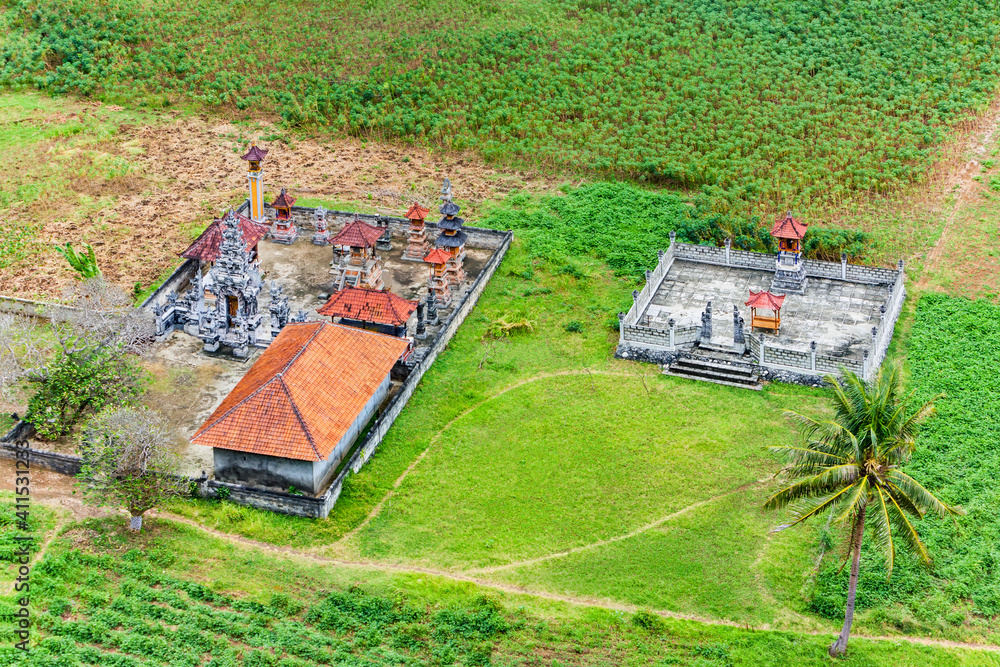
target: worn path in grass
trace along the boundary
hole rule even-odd
[[[395,495],[396,491],[442,436],[448,430],[457,422],[486,403],[527,384],[552,377],[588,375],[600,375],[626,377],[633,377],[634,374],[610,371],[595,371],[587,369],[584,370],[571,370],[553,373],[548,373],[524,379],[511,385],[473,405],[455,417],[438,432],[423,451],[394,483],[392,488],[385,496],[372,510],[361,524],[344,535],[338,542],[343,543],[349,540],[366,527],[375,517],[379,515],[387,502]]]
[[[766,537],[776,518],[760,510],[767,480],[778,467],[764,446],[794,436],[781,417],[782,408],[822,399],[807,394],[768,391],[761,394],[617,371],[569,370],[520,379],[464,408],[431,435],[357,527],[330,548],[319,546],[315,552],[350,560],[367,559],[467,574],[527,588],[619,600],[626,603],[760,624],[795,618],[779,609],[794,596],[811,565],[810,534],[779,538],[777,551]],[[744,565],[764,560],[765,584],[780,589],[775,596],[761,596],[759,578]],[[776,573],[775,558],[792,567],[787,577]],[[800,618],[794,626],[817,625]]]
[[[1000,287],[996,229],[1000,222],[995,199],[1000,196],[1000,188],[995,180],[1000,172],[996,165],[997,134],[1000,129],[1000,99],[996,99],[976,130],[967,137],[961,158],[943,179],[945,186],[934,198],[932,205],[940,210],[945,221],[940,236],[926,253],[922,272],[914,287],[917,293],[929,289],[948,292],[956,295],[996,297]]]
[[[610,600],[559,594],[484,579],[456,572],[368,560],[349,560],[324,556],[311,551],[305,551],[261,542],[240,536],[221,532],[180,516],[165,512],[155,512],[156,517],[183,524],[231,544],[267,551],[276,554],[325,566],[360,568],[391,572],[421,574],[444,578],[516,595],[525,595],[577,606],[596,607],[609,610],[635,613],[644,607]],[[879,636],[852,634],[852,638],[881,641],[902,642],[921,645],[1000,653],[1000,646],[996,646],[908,636]],[[691,621],[712,625],[746,628],[748,624],[654,608],[654,613],[664,617]],[[832,635],[836,632],[832,629],[824,631],[807,631],[798,633],[817,636]]]

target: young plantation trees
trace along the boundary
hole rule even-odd
[[[177,473],[180,457],[169,449],[170,429],[160,416],[147,408],[122,407],[107,409],[90,420],[82,430],[80,447],[83,463],[78,477],[83,487],[85,501],[98,506],[113,505],[127,509],[131,515],[130,530],[141,531],[143,514],[169,498],[184,492],[188,482]]]
[[[928,511],[944,516],[965,514],[961,508],[947,506],[901,469],[915,450],[916,423],[933,411],[932,401],[914,407],[911,396],[903,396],[899,366],[883,365],[873,380],[866,382],[853,373],[846,373],[843,387],[832,376],[826,379],[834,389],[834,416],[828,420],[818,420],[793,412],[787,413],[804,431],[808,442],[798,447],[771,447],[790,461],[784,472],[795,481],[766,500],[765,508],[791,507],[792,522],[777,528],[781,530],[813,517],[831,512],[837,521],[849,527],[846,547],[852,562],[843,630],[828,651],[832,657],[846,653],[853,617],[862,543],[866,525],[871,528],[870,534],[884,554],[890,577],[898,543],[915,553],[926,563],[930,562],[929,554],[909,517],[920,518]]]

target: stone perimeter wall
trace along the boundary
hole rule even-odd
[[[767,345],[763,336],[747,335],[748,349],[755,365],[812,378],[819,374],[840,374],[842,368],[868,378],[875,372],[884,359],[906,294],[902,260],[896,269],[888,269],[849,264],[843,256],[841,263],[807,259],[803,260],[807,277],[826,278],[871,285],[889,285],[890,295],[878,326],[874,328],[870,348],[864,351],[862,361]],[[698,339],[700,326],[665,329],[642,326],[637,323],[649,305],[675,259],[732,267],[771,271],[776,267],[774,255],[733,249],[726,247],[703,246],[677,242],[672,232],[669,249],[658,252],[659,260],[655,269],[646,273],[646,283],[641,291],[633,291],[633,303],[628,312],[620,315],[620,338],[618,356],[628,353],[629,358],[639,358],[660,352],[673,354],[682,349],[692,348]]]
[[[468,234],[468,246],[494,249],[493,254],[476,280],[453,310],[448,320],[422,358],[413,368],[400,389],[382,411],[375,423],[323,495],[316,497],[299,495],[202,478],[190,480],[197,483],[201,494],[207,497],[218,497],[221,489],[226,488],[228,499],[234,502],[276,512],[307,517],[326,518],[337,501],[347,474],[358,472],[374,453],[414,391],[421,378],[448,343],[475,305],[509,248],[513,237],[513,232],[471,227],[463,227]],[[327,220],[331,227],[340,222],[348,222],[358,217],[371,224],[384,225],[387,221],[392,236],[406,236],[410,225],[408,219],[338,211],[327,211]],[[166,295],[188,283],[197,265],[197,260],[187,260],[141,305],[144,310],[166,301]],[[79,472],[81,462],[79,457],[30,449],[31,463],[65,474],[74,475]],[[33,427],[22,421],[0,441],[0,457],[15,457],[16,441],[24,439],[24,429]],[[314,208],[292,207],[297,225],[301,218],[304,229],[313,230]],[[38,317],[49,305],[26,301],[27,306],[37,312],[25,312]],[[245,214],[250,204],[244,201],[236,211]],[[18,304],[13,312],[24,312],[25,305]],[[4,300],[0,297],[0,313],[4,310]],[[266,206],[269,219],[273,219],[273,212]],[[436,228],[436,223],[427,222],[428,228]]]

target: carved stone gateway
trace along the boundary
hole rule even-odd
[[[200,319],[197,336],[203,340],[205,352],[214,352],[224,345],[232,348],[234,356],[246,358],[256,341],[256,332],[262,320],[258,305],[258,296],[262,286],[261,275],[256,265],[251,261],[250,252],[246,249],[235,213],[231,209],[223,221],[223,239],[220,249],[220,257],[209,270],[206,282],[216,301]]]

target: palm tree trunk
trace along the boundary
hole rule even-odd
[[[841,656],[846,652],[853,619],[860,560],[860,551],[863,535],[866,510],[863,506],[856,518],[851,542],[852,556],[852,565],[850,574],[848,595],[845,614],[845,620],[839,638],[829,647],[829,654],[833,657]]]

